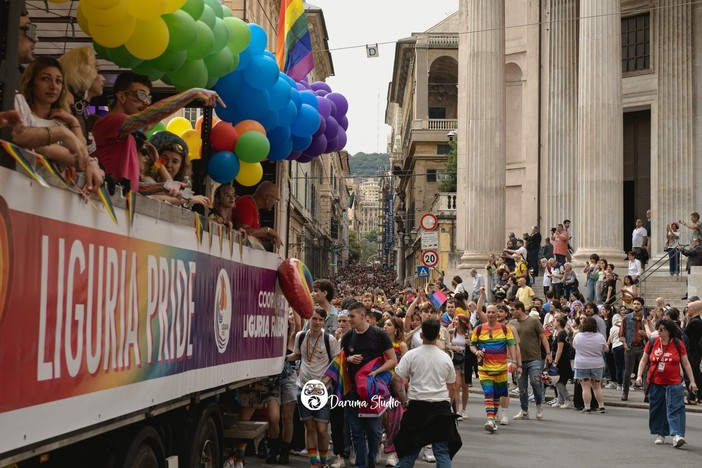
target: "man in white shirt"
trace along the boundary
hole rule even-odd
[[[470,274],[473,279],[473,285],[471,297],[472,300],[475,301],[479,298],[480,294],[480,288],[484,285],[484,281],[483,276],[478,273],[476,269],[471,269]]]
[[[633,249],[632,251],[628,252],[628,272],[627,274],[631,276],[634,281],[634,284],[638,284],[639,280],[639,276],[643,273],[643,269],[640,261],[636,257],[636,253]]]
[[[636,253],[636,257],[641,259],[640,253],[642,249],[648,249],[648,234],[644,225],[643,220],[639,218],[636,221],[636,227],[632,233],[632,250]],[[642,267],[645,267],[645,261],[642,262]]]
[[[432,319],[423,321],[421,329],[423,345],[407,352],[395,369],[395,374],[392,379],[392,386],[400,402],[407,410],[403,417],[401,428],[395,439],[395,444],[400,460],[397,466],[401,468],[413,467],[422,447],[431,443],[437,466],[451,467],[451,458],[458,450],[461,444],[450,402],[456,374],[451,358],[436,346],[441,327],[438,320]],[[405,393],[404,380],[409,380],[409,392]]]

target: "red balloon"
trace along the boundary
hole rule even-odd
[[[294,258],[289,258],[282,262],[278,270],[278,281],[281,289],[286,299],[290,305],[299,315],[305,319],[309,319],[312,315],[314,306],[311,293],[312,291],[312,276],[305,264],[299,260]]]
[[[213,127],[210,133],[210,141],[213,147],[217,151],[234,151],[239,134],[235,128],[229,123],[222,123]]]

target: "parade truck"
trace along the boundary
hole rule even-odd
[[[277,254],[247,246],[242,234],[208,220],[205,216],[131,192],[110,194],[105,191],[87,198],[75,184],[47,166],[44,170],[34,154],[3,143],[0,158],[16,160],[16,170],[0,167],[0,466],[222,467],[223,450],[243,394],[282,370],[287,326],[287,303],[276,283],[281,260]]]

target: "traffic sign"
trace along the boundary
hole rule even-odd
[[[435,215],[431,213],[427,213],[420,218],[420,227],[426,231],[432,231],[436,228],[438,223],[437,219]]]
[[[429,278],[430,274],[430,270],[429,267],[425,266],[417,266],[417,274],[418,278]]]
[[[438,254],[436,250],[427,250],[422,253],[422,261],[425,266],[430,267],[434,267],[438,264],[439,258]]]
[[[421,250],[431,250],[438,249],[439,245],[438,246],[439,239],[438,235],[438,231],[423,231],[421,239]]]

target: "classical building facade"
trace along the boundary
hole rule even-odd
[[[458,54],[458,85],[456,138],[458,142],[458,181],[456,216],[456,251],[460,256],[448,269],[484,266],[487,254],[501,251],[509,231],[521,233],[538,224],[543,234],[565,218],[571,219],[577,262],[596,252],[618,260],[630,245],[635,219],[652,210],[652,248],[655,256],[663,251],[665,225],[702,209],[702,192],[693,185],[702,175],[702,29],[702,4],[681,0],[543,0],[529,3],[520,0],[461,0],[459,13],[426,33],[429,39],[437,29],[453,33],[460,45],[420,57],[421,35],[414,35],[414,53],[406,51],[409,40],[399,40],[388,110],[394,130],[391,146],[395,159],[405,161],[413,154],[409,141],[417,140],[422,131],[416,127],[431,112],[432,66]],[[405,232],[417,229],[417,220],[409,224],[413,211],[405,205]],[[402,85],[405,94],[392,92]]]

